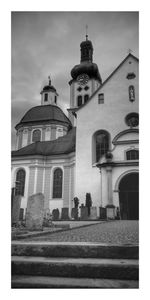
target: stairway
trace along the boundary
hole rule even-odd
[[[138,288],[138,245],[120,245],[88,243],[77,243],[35,242],[28,242],[12,241],[12,288]]]

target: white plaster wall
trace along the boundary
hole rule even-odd
[[[104,129],[110,132],[111,140],[121,131],[129,129],[124,120],[126,115],[131,112],[138,112],[138,66],[137,62],[131,56],[113,76],[87,104],[77,112],[77,125],[76,148],[76,167],[75,192],[76,196],[84,202],[86,193],[90,191],[94,205],[99,205],[100,201],[100,186],[99,182],[100,180],[99,169],[92,167],[92,136],[97,130]],[[132,84],[134,85],[135,89],[136,100],[133,102],[129,102],[128,87],[128,86]],[[136,76],[135,80],[129,80],[125,78],[129,72],[134,72]],[[104,93],[104,104],[98,104],[98,93]],[[106,179],[103,178],[104,197],[106,200],[106,187],[107,189]],[[118,155],[119,153],[121,149],[118,148]],[[128,64],[130,60],[132,63]],[[122,159],[122,153],[120,158]],[[112,144],[111,148],[113,148]]]
[[[28,129],[24,129],[23,133],[22,142],[22,147],[23,147],[27,146],[28,138]]]
[[[70,106],[71,108],[76,107],[78,107],[77,103],[77,99],[80,94],[82,97],[82,104],[84,104],[84,95],[87,95],[88,93],[89,97],[90,97],[98,87],[99,86],[99,82],[97,80],[93,79],[88,79],[90,80],[86,83],[88,84],[83,85],[79,85],[77,81],[73,81],[73,82],[70,87]],[[85,86],[88,86],[89,88],[88,90],[84,90]],[[79,93],[78,89],[80,86],[82,89]]]
[[[45,131],[45,141],[50,141],[51,135],[51,128],[49,127],[47,127]]]

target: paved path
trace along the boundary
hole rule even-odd
[[[91,225],[86,227],[76,228],[67,231],[55,233],[49,235],[38,237],[26,239],[26,241],[32,240],[33,241],[45,241],[66,242],[88,242],[107,243],[120,244],[118,243],[130,244],[134,244],[138,243],[138,239],[139,235],[138,230],[138,221],[109,221],[111,222],[107,222]]]

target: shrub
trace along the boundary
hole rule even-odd
[[[78,197],[74,197],[74,200],[73,198],[75,208],[78,208],[79,202],[79,201]]]
[[[91,195],[90,193],[86,193],[86,201],[85,205],[88,209],[88,217],[90,214],[90,207],[92,206],[92,202]]]

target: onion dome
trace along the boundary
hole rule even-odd
[[[97,64],[88,62],[84,62],[86,63],[82,63],[75,66],[74,67],[71,71],[71,75],[73,79],[75,79],[81,74],[86,74],[91,78],[93,78],[99,80],[101,84],[102,81],[98,68]]]
[[[20,127],[28,125],[45,124],[59,124],[67,126],[69,128],[73,127],[72,126],[70,121],[59,107],[55,105],[45,105],[41,106],[38,106],[34,107],[27,111],[23,118],[21,120],[16,126],[17,131]]]
[[[101,84],[102,81],[98,68],[97,64],[93,63],[93,46],[91,41],[89,39],[88,41],[88,36],[86,34],[86,40],[82,42],[81,42],[80,46],[81,54],[81,59],[80,64],[74,66],[72,70],[71,71],[71,75],[74,80],[81,74],[86,74],[91,78],[93,78],[99,80]]]

